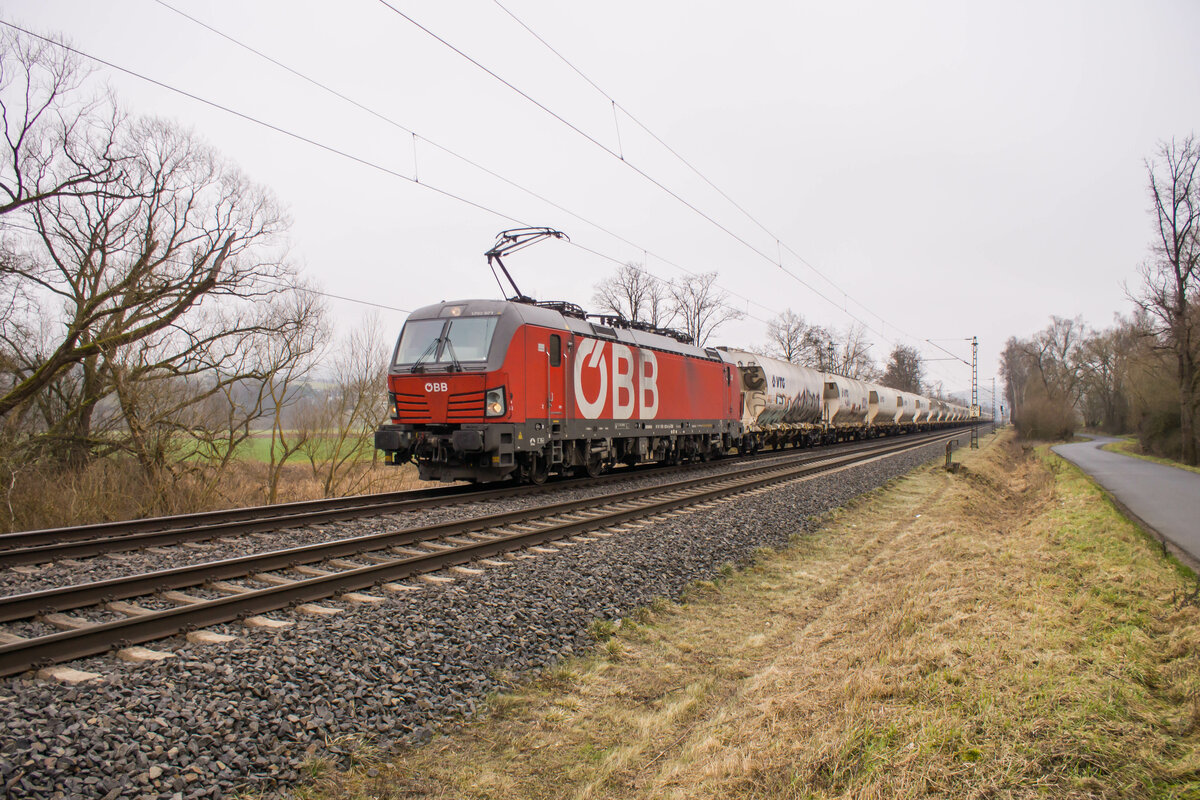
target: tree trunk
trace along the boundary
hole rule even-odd
[[[94,356],[81,362],[82,375],[79,401],[77,407],[63,422],[62,438],[63,444],[59,456],[59,462],[69,470],[80,471],[91,462],[93,456],[92,425],[97,403],[104,397],[106,378],[98,357]]]
[[[1179,354],[1179,374],[1181,437],[1181,461],[1192,466],[1197,466],[1197,448],[1195,422],[1195,400],[1191,389],[1194,384],[1196,366],[1187,348],[1181,348]]]

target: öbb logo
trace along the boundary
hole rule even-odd
[[[634,417],[635,405],[638,419],[654,419],[659,408],[659,395],[657,387],[658,367],[654,351],[632,348],[614,341],[611,348],[611,371],[605,351],[607,342],[590,339],[581,339],[576,350],[574,364],[574,380],[575,398],[581,415],[587,419],[600,418],[611,399],[611,419],[629,419]]]

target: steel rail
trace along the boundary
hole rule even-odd
[[[688,489],[659,487],[660,498],[632,508],[618,508],[598,516],[549,524],[530,532],[508,532],[477,542],[456,544],[452,549],[402,558],[275,586],[144,614],[0,646],[0,675],[11,675],[44,664],[71,660],[180,633],[191,629],[232,621],[248,616],[449,567],[610,526],[782,482],[810,477],[935,444],[962,434],[953,431],[918,441],[907,441],[858,452],[837,455],[829,454],[784,468],[760,468],[733,477],[722,476],[690,481]],[[623,505],[620,496],[591,499],[592,505]]]
[[[639,487],[604,496],[564,501],[517,510],[341,539],[98,581],[0,597],[0,623],[150,594],[155,592],[189,587],[307,564],[445,537],[481,529],[525,522],[529,520],[569,513],[599,505],[626,502],[647,496],[689,489],[697,485],[785,469],[839,455],[828,452],[798,451],[798,457],[783,463],[754,466],[716,476],[706,476],[647,487]],[[921,446],[944,434],[901,442]],[[850,454],[879,448],[878,440],[854,450]]]
[[[230,532],[246,532],[238,524],[266,523],[274,520],[289,523],[305,519],[307,515],[333,515],[316,518],[317,522],[384,513],[394,506],[399,510],[474,502],[502,496],[543,493],[566,485],[581,486],[618,480],[644,471],[662,469],[657,465],[642,465],[634,471],[623,470],[594,477],[575,477],[553,480],[545,484],[502,485],[483,488],[474,484],[466,484],[312,500],[82,525],[5,533],[0,535],[0,558],[19,549],[79,541],[121,541],[146,533],[187,532],[219,536],[223,530]],[[701,466],[695,462],[674,467],[684,470]]]
[[[0,556],[0,568],[49,562],[66,558],[79,558],[212,539],[230,535],[269,531],[318,523],[543,493],[564,487],[584,488],[630,477],[633,473],[621,471],[596,477],[572,479],[539,486],[508,486],[486,489],[468,486],[428,489],[312,501],[122,522],[23,532],[0,535]],[[137,526],[131,533],[104,536],[105,532],[120,530],[122,526]],[[701,467],[701,462],[677,466],[673,471],[685,471]],[[202,522],[197,525],[183,525],[188,520]],[[785,451],[766,451],[776,457]]]
[[[23,532],[0,535],[0,556],[0,568],[29,564],[45,563],[62,558],[78,558],[207,539],[379,515],[553,492],[564,487],[581,488],[629,478],[639,473],[620,471],[599,476],[574,478],[541,485],[510,485],[484,489],[469,485],[302,502],[132,521],[128,523],[100,523],[96,525]],[[103,536],[104,531],[118,530],[122,525],[135,525],[139,528],[130,534]],[[684,471],[701,467],[700,462],[676,466],[667,471]],[[179,525],[164,527],[150,524],[159,521],[169,521]],[[198,525],[183,525],[187,520],[207,520]],[[92,531],[100,531],[101,538],[89,537]]]
[[[388,532],[371,534],[180,567],[137,575],[0,597],[0,623],[149,594],[154,592],[187,587],[307,564],[485,529],[568,513],[602,504],[620,503],[650,495],[684,490],[695,485],[764,472],[787,469],[796,462],[753,467],[742,471],[719,476],[708,476],[649,487],[641,487],[601,497],[584,498],[489,515],[466,518]],[[810,454],[808,460],[832,457],[830,453]]]
[[[155,532],[186,528],[193,528],[261,519],[264,514],[274,513],[285,516],[339,508],[349,511],[365,506],[397,500],[422,500],[469,493],[478,488],[470,485],[458,485],[447,487],[440,487],[267,505],[166,516],[96,523],[74,526],[11,532],[0,535],[0,548],[10,549],[81,540],[116,537],[146,532]]]

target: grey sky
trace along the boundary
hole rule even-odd
[[[716,343],[746,346],[765,341],[765,320],[788,307],[823,325],[848,324],[842,305],[893,341],[919,344],[931,359],[944,355],[920,340],[980,336],[981,383],[987,385],[1007,336],[1030,334],[1058,313],[1102,326],[1129,309],[1121,282],[1132,283],[1151,236],[1143,163],[1160,139],[1200,130],[1200,2],[806,3],[500,1],[849,295],[848,299],[786,250],[783,265],[835,301],[827,302],[776,267],[777,243],[623,117],[618,126],[624,155],[767,255],[758,255],[378,2],[168,1],[201,20],[637,244],[635,248],[418,142],[419,179],[531,224],[559,227],[580,244],[619,260],[645,261],[642,248],[695,272],[715,270],[748,317],[717,332]],[[481,254],[509,221],[103,68],[98,72],[133,113],[167,116],[193,128],[291,208],[293,253],[326,291],[409,309],[448,298],[498,295]],[[411,177],[414,166],[412,137],[282,71],[150,0],[7,0],[0,17],[42,32],[60,32],[78,48]],[[607,146],[619,148],[611,105],[489,0],[389,1]],[[569,244],[545,243],[509,261],[525,292],[589,305],[593,284],[616,265]],[[969,369],[953,362],[932,362],[929,372],[953,391],[969,385]],[[332,306],[343,326],[352,325],[365,308],[340,301]],[[681,275],[675,267],[650,256],[646,267],[664,279]],[[892,345],[872,332],[876,359],[885,358]],[[384,322],[397,331],[404,315],[384,313]],[[942,343],[969,359],[966,342]]]

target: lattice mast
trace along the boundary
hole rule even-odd
[[[978,374],[978,336],[972,336],[972,355],[971,404],[971,415],[973,422],[971,429],[971,438],[970,445],[971,449],[978,449],[978,428],[977,423],[980,417]]]

